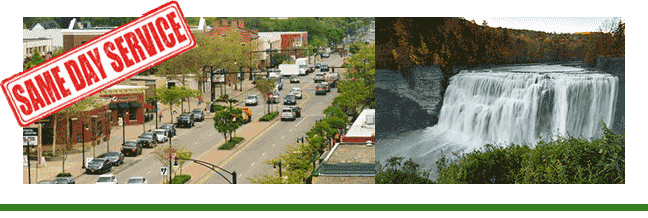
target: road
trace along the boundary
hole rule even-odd
[[[306,77],[306,83],[302,82],[299,86],[304,92],[304,99],[297,102],[302,108],[302,117],[294,121],[280,121],[260,135],[237,154],[219,163],[219,166],[229,171],[236,171],[238,176],[237,181],[240,184],[246,184],[251,183],[249,179],[265,172],[272,173],[273,167],[265,163],[271,159],[276,158],[287,150],[291,144],[294,144],[299,137],[305,136],[305,133],[314,125],[317,120],[324,117],[323,111],[331,104],[334,98],[338,96],[337,89],[333,88],[327,95],[315,95],[313,80],[314,73]],[[208,184],[224,184],[229,183],[217,173],[210,172],[208,177],[197,182],[199,183]],[[339,66],[343,63],[339,55],[335,54],[329,58],[321,61],[330,66]],[[290,88],[285,85],[281,95],[283,96],[289,92]]]
[[[289,93],[293,87],[301,87],[303,94],[303,100],[298,100],[298,104],[302,105],[302,117],[293,122],[279,122],[260,136],[239,153],[234,153],[232,157],[226,159],[225,168],[229,167],[239,172],[239,183],[249,183],[247,177],[261,170],[265,160],[276,157],[284,151],[288,144],[295,142],[296,138],[303,136],[318,119],[324,116],[322,111],[331,104],[334,97],[338,95],[335,88],[325,96],[314,96],[313,74],[301,78],[301,83],[290,84],[288,80],[283,80],[284,88],[280,93],[282,97]],[[142,155],[135,157],[125,157],[123,165],[114,167],[111,173],[117,177],[118,183],[123,184],[131,177],[141,176],[146,178],[149,184],[158,184],[163,182],[164,178],[160,173],[160,168],[164,166],[168,167],[168,164],[164,164],[157,160],[151,149],[144,148]],[[189,151],[193,152],[193,158],[202,155],[223,141],[223,136],[214,129],[212,119],[206,119],[202,122],[197,122],[195,127],[189,129],[177,128],[177,136],[173,138],[172,144],[184,144]],[[264,101],[260,101],[259,105],[247,107],[253,111],[253,119],[257,119],[268,109]],[[84,174],[74,180],[79,184],[93,184],[99,175],[93,175]],[[337,55],[333,55],[323,61],[331,66],[340,66],[343,60]],[[226,181],[221,178],[217,180],[210,177],[205,183],[222,183]],[[237,100],[242,103],[238,106],[242,107],[246,96],[240,96]],[[275,108],[283,109],[283,103],[271,105]],[[255,94],[259,97],[263,96],[257,91],[249,91],[250,95]],[[168,142],[157,145],[159,146],[168,146]],[[195,83],[188,86],[195,87]],[[195,82],[189,79],[190,84]]]

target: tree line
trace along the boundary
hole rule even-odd
[[[612,32],[601,30],[587,34],[549,33],[538,31],[512,29],[497,27],[491,27],[484,21],[481,25],[463,18],[376,18],[378,22],[376,40],[379,45],[377,52],[379,62],[377,64],[379,68],[388,69],[406,69],[416,65],[439,65],[446,74],[455,74],[459,69],[504,64],[548,62],[576,60],[582,60],[589,64],[598,56],[622,57],[625,53],[625,23],[619,20]]]

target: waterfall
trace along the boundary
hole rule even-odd
[[[538,138],[550,138],[556,134],[567,135],[584,138],[600,137],[602,133],[601,128],[601,121],[605,122],[608,127],[612,127],[616,100],[618,79],[610,74],[588,73],[481,72],[462,72],[452,78],[446,93],[438,125],[441,131],[448,131],[470,137],[475,144],[494,143],[511,143],[532,145],[538,142]]]
[[[613,126],[618,87],[618,78],[612,75],[596,71],[592,72],[583,69],[556,65],[539,65],[535,66],[509,67],[478,71],[464,71],[452,77],[446,90],[438,124],[428,128],[407,132],[391,138],[378,139],[376,151],[377,160],[383,161],[391,157],[403,157],[410,158],[428,168],[433,168],[441,156],[452,158],[457,154],[481,148],[487,143],[505,146],[511,143],[533,146],[541,139],[546,141],[557,135],[585,138],[599,138],[602,134],[601,123],[605,122],[608,128]]]

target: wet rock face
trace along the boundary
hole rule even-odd
[[[376,133],[386,132],[395,133],[419,129],[434,125],[437,121],[441,106],[441,85],[442,73],[438,67],[419,67],[413,69],[410,77],[404,78],[398,71],[381,70],[377,70],[376,81],[377,111],[376,118],[379,123],[376,128]]]

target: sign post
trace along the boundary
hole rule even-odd
[[[168,175],[168,168],[166,167],[162,167],[160,168],[161,172],[161,175],[164,176]]]

